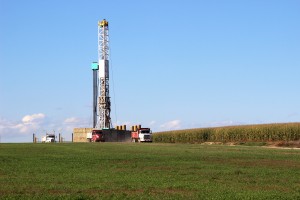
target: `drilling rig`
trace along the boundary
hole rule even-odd
[[[110,112],[111,114],[111,101],[109,93],[109,25],[107,20],[103,19],[102,21],[98,21],[98,61],[92,63],[91,67],[93,72],[93,106],[92,110],[93,114],[93,128],[74,128],[74,134],[72,137],[72,142],[124,142],[126,141],[151,142],[151,132],[149,128],[141,128],[139,125],[139,128],[132,129],[132,131],[126,130],[126,125],[120,126],[116,126],[116,130],[112,126]]]
[[[111,122],[110,111],[111,113],[111,105],[109,93],[109,30],[108,21],[104,20],[98,22],[98,62],[92,62],[93,78],[93,128],[100,130],[106,129],[110,129],[112,125]]]

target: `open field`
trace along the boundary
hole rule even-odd
[[[212,128],[202,128],[182,130],[170,131],[162,132],[154,134],[153,137],[154,142],[171,143],[192,143],[215,142],[228,143],[232,142],[236,143],[257,142],[279,142],[283,146],[287,146],[291,145],[300,148],[300,144],[297,140],[300,140],[300,123],[281,123],[277,124],[270,124],[250,125],[232,126]],[[294,143],[290,141],[297,141]]]
[[[273,149],[249,146],[204,145],[194,144],[154,144],[110,143],[70,143],[68,144],[0,144],[0,199],[143,199],[300,199],[300,149]]]

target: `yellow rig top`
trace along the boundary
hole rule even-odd
[[[98,25],[98,26],[103,27],[108,27],[108,20],[107,22],[104,18],[101,22],[99,20]]]

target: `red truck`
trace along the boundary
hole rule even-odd
[[[132,131],[131,134],[132,143],[133,142],[152,142],[152,130],[151,132],[150,128],[137,128],[137,129]]]
[[[92,137],[91,141],[94,142],[103,142],[105,141],[103,131],[101,130],[92,130]]]

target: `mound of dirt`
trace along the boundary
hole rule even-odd
[[[280,147],[285,147],[296,148],[300,148],[300,140],[296,141],[283,141],[275,143],[275,146]]]

